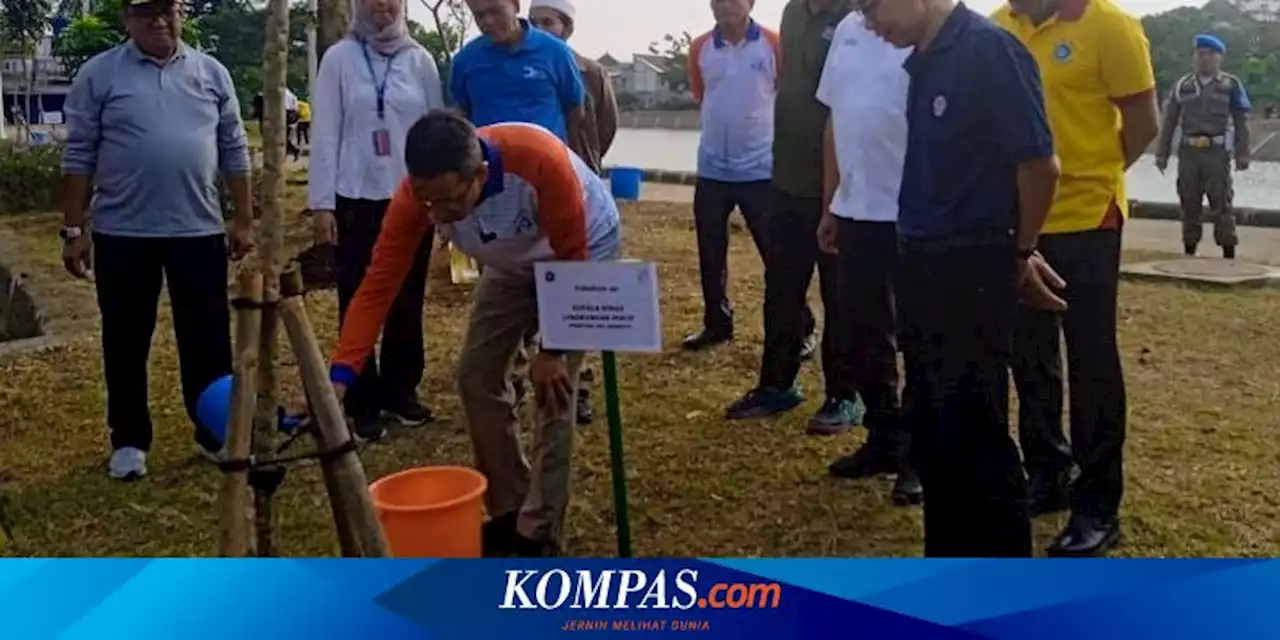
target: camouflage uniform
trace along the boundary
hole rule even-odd
[[[1178,153],[1178,170],[1177,187],[1183,215],[1183,240],[1188,252],[1193,252],[1202,235],[1202,199],[1207,195],[1215,223],[1214,234],[1216,243],[1224,248],[1234,248],[1238,241],[1232,204],[1231,152],[1226,146],[1229,123],[1233,125],[1234,134],[1233,145],[1235,159],[1248,160],[1250,152],[1248,121],[1249,101],[1241,81],[1231,74],[1221,73],[1206,82],[1193,73],[1185,76],[1176,83],[1165,104],[1160,137],[1156,155],[1159,160],[1168,160],[1175,130],[1180,124],[1182,133]]]

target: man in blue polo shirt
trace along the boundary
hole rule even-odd
[[[897,228],[901,243],[901,272],[897,290],[906,373],[905,420],[913,435],[912,454],[924,486],[925,552],[926,556],[1030,556],[1032,549],[1026,485],[1016,447],[1008,432],[1008,379],[1013,325],[1020,294],[1024,303],[1056,309],[1065,305],[1050,289],[1063,284],[1035,251],[1036,241],[1055,194],[1058,170],[1035,61],[1014,37],[954,0],[856,0],[873,30],[896,46],[916,48],[905,65],[910,78],[907,107],[908,136]]]
[[[455,57],[451,71],[450,90],[457,106],[479,127],[502,122],[525,122],[540,125],[568,143],[571,131],[582,125],[585,118],[584,89],[575,56],[566,44],[554,36],[532,26],[527,20],[518,17],[519,0],[466,0],[482,35],[469,42]]]

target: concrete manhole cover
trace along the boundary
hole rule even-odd
[[[1252,278],[1265,277],[1271,274],[1271,269],[1259,265],[1231,260],[1205,259],[1182,259],[1155,263],[1150,266],[1153,270],[1173,276],[1220,278]]]

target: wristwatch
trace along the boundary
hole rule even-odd
[[[61,238],[64,242],[70,242],[84,235],[84,231],[83,227],[76,225],[65,226],[60,229],[59,234]]]
[[[1033,247],[1025,249],[1018,249],[1016,255],[1018,259],[1023,261],[1028,260],[1035,255],[1037,251],[1036,247]]]

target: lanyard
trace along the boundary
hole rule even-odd
[[[368,51],[368,45],[362,42],[362,52],[372,80],[374,84],[376,93],[376,103],[377,117],[382,121],[385,117],[385,92],[393,61],[398,53],[386,57],[386,68],[381,82],[379,82],[370,57]]]

